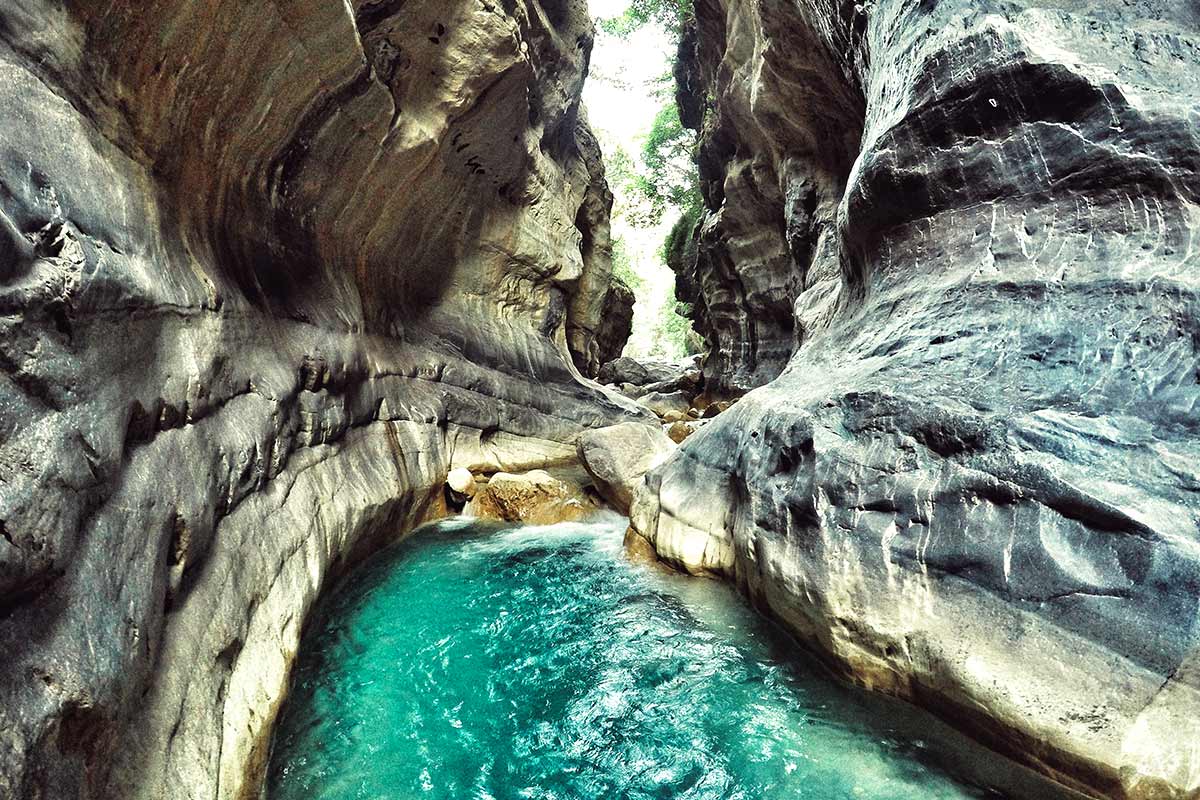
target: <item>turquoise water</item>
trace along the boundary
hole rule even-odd
[[[615,517],[596,523],[484,530],[461,520],[429,527],[349,577],[320,608],[304,639],[292,693],[277,730],[269,775],[271,800],[378,798],[439,798],[497,800],[783,798],[925,800],[994,796],[956,782],[935,765],[946,755],[924,737],[933,724],[909,709],[834,684],[773,627],[748,610],[735,594],[715,581],[680,577],[625,561],[620,544],[626,522]]]

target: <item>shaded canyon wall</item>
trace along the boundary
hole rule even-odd
[[[1123,798],[1200,797],[1200,440],[1200,9],[1187,2],[874,2],[698,0],[677,72],[684,121],[702,131],[699,159],[707,213],[698,226],[698,260],[681,278],[681,290],[698,298],[700,322],[714,347],[705,365],[707,384],[733,392],[766,383],[686,441],[674,457],[650,475],[634,500],[633,525],[669,562],[727,576],[844,674],[865,685],[925,705],[998,751],[1089,796]]]
[[[556,0],[370,2],[9,0],[0,8],[0,647],[0,796],[28,798],[233,798],[253,796],[304,617],[325,582],[343,566],[443,508],[443,483],[451,467],[520,470],[572,461],[579,431],[645,413],[581,380],[615,344],[598,339],[610,285],[609,192],[579,101],[593,35],[585,3]]]

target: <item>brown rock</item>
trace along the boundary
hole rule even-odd
[[[695,421],[682,421],[674,423],[668,428],[667,433],[668,437],[673,441],[677,443],[681,443],[698,430],[706,421],[700,420]]]
[[[465,512],[479,518],[541,525],[582,519],[597,509],[595,503],[587,496],[582,487],[553,476],[541,469],[519,474],[496,473],[476,495]]]
[[[662,418],[670,412],[677,412],[680,419],[691,406],[691,399],[682,392],[675,392],[668,394],[662,394],[655,391],[638,398],[638,403]]]

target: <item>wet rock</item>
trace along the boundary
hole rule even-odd
[[[656,426],[637,423],[622,423],[617,425],[585,432],[578,439],[579,458],[601,495],[621,513],[628,513],[635,489],[646,473],[664,461],[675,450],[675,444]]]
[[[464,512],[469,516],[502,521],[542,525],[581,519],[595,512],[599,508],[580,486],[540,470],[518,474],[496,473],[474,496]]]
[[[684,117],[703,133],[699,162],[706,208],[690,283],[699,323],[714,346],[705,363],[705,390],[713,396],[762,385],[681,445],[678,455],[648,475],[632,506],[632,523],[662,557],[688,570],[723,574],[853,680],[926,706],[977,739],[1091,797],[1193,797],[1200,789],[1200,642],[1200,502],[1194,465],[1199,463],[1200,263],[1192,253],[1200,162],[1194,119],[1200,88],[1196,10],[1189,3],[846,3],[819,13],[815,4],[699,0],[679,72]]]

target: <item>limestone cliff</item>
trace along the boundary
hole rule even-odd
[[[27,798],[232,798],[252,796],[305,614],[331,574],[442,507],[443,482],[450,467],[520,470],[574,459],[577,432],[644,412],[581,381],[573,361],[589,368],[606,347],[594,341],[609,288],[608,195],[599,153],[578,105],[593,33],[583,0],[376,0],[366,1],[7,0],[0,7],[0,647],[0,796]]]
[[[861,2],[698,0],[679,71],[683,119],[703,132],[699,165],[708,212],[699,225],[699,259],[687,278],[714,348],[705,365],[709,387],[750,388],[783,373],[685,441],[675,457],[650,475],[634,502],[634,525],[670,562],[727,576],[847,676],[928,707],[995,749],[1091,797],[1192,799],[1200,793],[1200,436],[1200,128],[1200,13],[1194,3],[1169,1]]]

